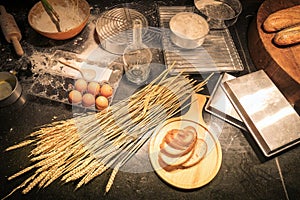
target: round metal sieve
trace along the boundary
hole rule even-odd
[[[102,48],[112,53],[119,54],[123,54],[124,50],[132,41],[132,23],[134,19],[141,19],[143,26],[143,34],[145,35],[146,30],[148,26],[148,22],[145,16],[136,10],[123,7],[125,8],[115,8],[102,13],[98,19],[96,23],[96,31],[98,35],[100,43]],[[152,38],[143,38],[146,40],[150,40]]]

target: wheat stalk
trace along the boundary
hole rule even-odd
[[[29,178],[12,191],[23,188],[23,193],[29,192],[33,187],[37,186],[41,188],[47,186],[60,177],[62,181],[67,182],[79,180],[75,190],[86,184],[96,177],[100,175],[109,168],[113,169],[105,190],[105,194],[109,191],[119,170],[145,143],[153,133],[156,126],[181,111],[180,108],[185,108],[191,104],[184,105],[194,92],[200,92],[210,77],[198,84],[181,73],[175,76],[168,77],[171,67],[162,73],[154,80],[145,87],[129,97],[112,105],[102,112],[96,113],[89,113],[77,116],[71,119],[56,122],[42,127],[38,130],[30,134],[30,139],[8,148],[7,151],[31,144],[35,146],[30,155],[33,164],[10,177],[9,180],[35,169],[34,175]]]

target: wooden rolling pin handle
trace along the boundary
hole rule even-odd
[[[20,44],[18,38],[16,36],[12,36],[14,37],[11,37],[11,41],[14,47],[15,51],[17,54],[17,55],[21,56],[25,53],[24,52],[21,45]]]
[[[0,22],[1,28],[7,42],[12,43],[17,54],[17,55],[21,56],[25,53],[24,52],[19,42],[21,40],[22,36],[17,24],[14,18],[11,14],[7,13],[4,6],[0,5]]]
[[[2,5],[0,5],[0,14],[3,15],[1,14],[6,14],[7,13],[5,7]]]

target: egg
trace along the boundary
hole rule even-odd
[[[87,89],[87,82],[83,79],[79,79],[77,80],[76,80],[74,85],[76,90],[80,92],[85,92]]]
[[[73,104],[77,104],[81,103],[82,99],[82,95],[79,91],[75,90],[72,90],[69,94],[68,96],[69,102]]]
[[[91,93],[87,93],[83,95],[82,100],[82,105],[86,107],[89,107],[94,105],[95,103],[95,99],[94,95],[90,94]]]
[[[97,109],[102,110],[108,107],[109,103],[108,99],[106,97],[102,96],[98,96],[96,99],[96,107]]]
[[[103,84],[100,91],[101,95],[108,98],[108,97],[112,96],[113,92],[113,88],[108,84],[104,84],[104,86]]]
[[[90,82],[89,84],[88,82],[87,91],[87,92],[94,95],[95,96],[99,94],[100,92],[100,88],[101,88],[99,83],[95,82]]]

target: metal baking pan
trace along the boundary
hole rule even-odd
[[[265,156],[269,157],[299,143],[300,141],[300,117],[275,85],[263,70],[257,71],[231,80],[225,81],[222,85],[222,87],[242,119]]]
[[[185,73],[191,74],[195,74],[203,72],[225,72],[242,71],[244,68],[242,62],[232,38],[230,33],[228,29],[218,30],[211,30],[205,38],[204,43],[200,46],[194,49],[184,49],[179,47],[172,43],[170,35],[172,34],[169,28],[169,22],[171,18],[175,15],[180,12],[194,12],[196,8],[189,6],[161,6],[158,8],[159,14],[160,26],[162,29],[163,34],[162,37],[162,43],[165,62],[166,66],[169,66],[176,62],[176,64],[171,72],[171,73],[175,74],[182,71],[184,69]]]
[[[220,77],[205,107],[205,110],[213,115],[218,117],[223,120],[237,127],[246,131],[247,131],[247,129],[243,121],[238,114],[230,101],[221,87],[221,84],[228,80],[231,80],[237,77],[235,77],[227,73],[223,73]]]

